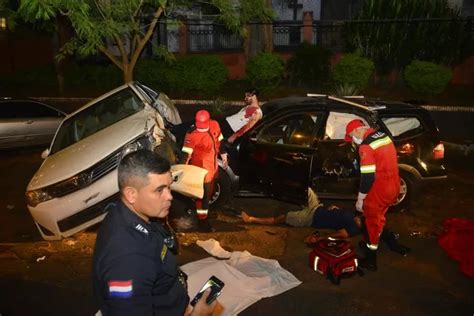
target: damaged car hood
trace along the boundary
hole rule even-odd
[[[29,184],[27,190],[33,190],[47,186],[69,178],[89,168],[98,162],[107,157],[128,143],[146,132],[155,126],[153,118],[150,116],[148,111],[143,110],[112,125],[72,145],[65,150],[62,150],[46,158],[40,168],[35,174]]]

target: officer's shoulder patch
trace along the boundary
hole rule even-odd
[[[125,280],[127,281],[119,280],[112,280],[108,282],[109,294],[110,297],[114,297],[127,298],[132,296],[133,294],[133,280]]]
[[[137,224],[135,227],[135,229],[147,235],[149,234],[148,230],[140,224]]]

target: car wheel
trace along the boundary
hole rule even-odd
[[[389,211],[400,211],[405,210],[409,208],[418,189],[414,176],[409,173],[405,171],[400,171],[400,192],[395,203],[390,207]]]
[[[210,200],[210,205],[213,207],[226,205],[230,200],[232,196],[232,191],[231,180],[228,174],[223,169],[219,168],[219,172],[218,177],[214,185],[214,193]]]

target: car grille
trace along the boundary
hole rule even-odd
[[[121,149],[96,164],[88,169],[71,178],[56,184],[52,185],[47,188],[48,192],[51,196],[56,198],[61,197],[81,189],[88,186],[116,168],[118,165],[122,154]]]
[[[117,167],[120,161],[121,156],[122,152],[118,151],[97,164],[90,169],[91,179],[91,183],[97,180],[109,172]]]
[[[116,193],[95,205],[81,211],[58,222],[58,227],[61,232],[65,232],[72,229],[97,217],[107,212],[108,206],[118,199],[120,193]]]

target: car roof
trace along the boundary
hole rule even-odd
[[[41,104],[45,106],[61,113],[65,116],[66,116],[66,113],[63,111],[57,108],[56,107],[38,100],[31,98],[10,97],[6,96],[0,96],[0,105],[1,103],[18,102],[29,102]]]
[[[262,105],[262,110],[265,115],[290,107],[298,107],[299,109],[309,107],[314,108],[314,106],[321,109],[330,110],[337,110],[373,113],[386,114],[414,112],[422,111],[423,112],[428,112],[420,106],[402,102],[381,100],[377,98],[371,98],[359,97],[355,98],[349,97],[342,97],[342,98],[324,95],[317,95],[307,97],[295,96],[278,99],[267,102]]]

